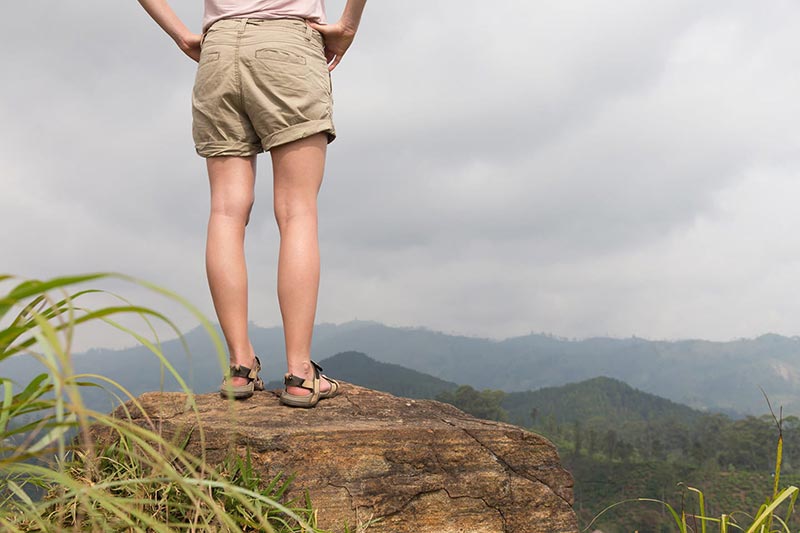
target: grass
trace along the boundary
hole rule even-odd
[[[676,531],[680,533],[707,533],[711,532],[728,533],[738,532],[753,533],[792,533],[790,524],[800,489],[793,485],[784,488],[780,485],[783,454],[783,445],[782,414],[776,417],[768,398],[764,394],[778,432],[775,467],[773,472],[772,495],[752,514],[742,511],[733,511],[715,516],[708,515],[705,495],[703,491],[694,487],[681,484],[684,489],[681,506],[677,509],[665,501],[652,498],[638,498],[621,501],[607,507],[596,516],[583,530],[588,532],[601,516],[615,508],[632,503],[645,504],[654,504],[665,509],[671,517]],[[692,505],[687,505],[687,497],[692,498]]]
[[[216,532],[321,533],[307,491],[300,500],[285,501],[292,477],[281,475],[263,480],[253,466],[248,452],[242,457],[232,452],[220,467],[210,468],[203,455],[205,436],[191,390],[162,352],[154,324],[161,321],[180,337],[180,331],[168,318],[154,310],[134,304],[113,293],[97,289],[74,289],[81,284],[120,280],[142,286],[178,302],[195,315],[211,337],[222,372],[227,364],[221,340],[206,318],[181,297],[155,285],[120,274],[99,273],[43,280],[23,280],[0,274],[0,287],[11,286],[0,298],[0,364],[12,357],[32,357],[48,370],[22,385],[0,375],[0,530],[14,532],[108,531],[157,532],[211,531]],[[142,412],[141,406],[125,388],[107,376],[74,373],[71,349],[76,327],[99,320],[144,344],[181,386],[197,419],[195,434],[178,434],[168,440],[159,431],[157,422],[146,417],[134,423],[125,402]],[[651,506],[667,512],[678,533],[791,533],[790,522],[800,489],[793,485],[781,489],[781,472],[783,444],[782,419],[773,415],[779,432],[771,496],[752,514],[736,511],[711,515],[705,493],[696,487],[685,486],[679,507],[658,499],[642,498],[622,501],[606,508],[586,527],[587,532],[605,512],[636,502],[646,514]],[[102,387],[124,407],[114,416],[87,409],[81,395],[90,387]],[[99,293],[115,298],[114,305],[93,309],[82,306],[84,300]],[[119,319],[128,316],[141,317],[147,336],[121,324]],[[200,456],[191,455],[186,448],[190,437],[200,439]],[[346,533],[363,532],[376,522],[371,519],[354,527],[343,526]]]
[[[125,388],[107,376],[74,373],[70,351],[76,328],[84,323],[102,321],[144,344],[181,386],[197,419],[196,435],[204,451],[205,437],[191,390],[162,352],[154,324],[161,321],[181,337],[178,328],[165,316],[152,309],[135,305],[119,295],[97,289],[74,290],[80,284],[119,280],[142,286],[182,304],[199,320],[213,341],[222,371],[227,363],[221,340],[205,317],[183,298],[161,287],[120,274],[98,273],[43,280],[22,280],[9,275],[0,275],[0,286],[11,286],[0,298],[0,364],[12,357],[33,357],[48,370],[24,385],[15,386],[9,378],[0,376],[0,530],[12,532],[35,531],[109,531],[152,532],[201,531],[264,531],[269,533],[320,532],[307,492],[301,501],[283,501],[292,477],[279,476],[263,481],[252,467],[249,453],[243,458],[232,453],[220,468],[210,468],[202,454],[196,457],[185,450],[189,435],[179,435],[169,440],[159,433],[157,423],[145,416],[143,424],[133,422],[130,416],[113,416],[87,409],[80,394],[88,387],[102,387],[123,405],[126,400],[141,411],[141,406]],[[95,309],[83,307],[83,302],[96,293],[113,297],[115,304]],[[141,317],[147,336],[119,323],[121,316]],[[97,434],[109,437],[98,441]]]

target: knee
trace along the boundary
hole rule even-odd
[[[316,198],[302,199],[304,198],[275,198],[274,207],[275,218],[279,228],[284,227],[293,220],[303,216],[303,218],[312,217],[316,218],[317,214],[317,209]]]
[[[229,198],[219,199],[216,201],[212,200],[211,207],[211,216],[223,217],[237,221],[245,225],[248,224],[254,202],[254,198],[250,195],[249,197]]]

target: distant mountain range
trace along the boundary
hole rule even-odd
[[[432,399],[442,392],[458,388],[458,384],[450,382],[394,364],[379,362],[360,352],[351,351],[340,353],[319,362],[324,368],[325,374],[357,385],[403,397],[411,398]],[[266,383],[266,389],[278,389],[283,387],[283,382],[277,380]]]
[[[764,414],[767,409],[760,387],[764,389],[774,405],[783,405],[785,413],[800,415],[800,338],[771,335],[726,342],[696,340],[674,341],[652,341],[636,338],[622,339],[600,338],[570,340],[542,334],[533,334],[499,341],[447,334],[420,328],[396,328],[374,322],[354,321],[338,325],[322,324],[316,326],[312,356],[317,362],[343,352],[359,351],[382,363],[392,364],[429,375],[451,384],[468,384],[478,389],[491,388],[515,393],[557,386],[603,376],[620,380],[638,389],[699,409],[745,414]],[[118,380],[134,394],[161,388],[160,372],[157,360],[144,346],[121,350],[94,350],[74,356],[76,370],[100,373]],[[216,390],[220,382],[221,368],[207,334],[199,327],[184,335],[191,356],[186,355],[179,340],[163,342],[165,356],[187,380],[197,393]],[[285,371],[282,329],[251,326],[251,339],[262,362],[264,380],[279,379]],[[21,356],[2,363],[0,374],[24,382],[42,368],[29,358]],[[168,376],[163,383],[166,390],[174,389],[177,383]]]
[[[509,414],[509,419],[513,424],[528,427],[552,417],[556,423],[569,425],[577,422],[586,427],[598,429],[611,426],[621,427],[623,423],[646,424],[669,418],[678,420],[691,427],[705,416],[703,412],[658,396],[640,391],[619,380],[602,376],[576,383],[572,383],[557,387],[548,387],[532,391],[510,393],[506,395],[501,405]],[[535,415],[538,420],[533,420],[532,408],[536,410]],[[613,420],[614,424],[609,424],[609,420]]]

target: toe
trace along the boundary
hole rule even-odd
[[[331,383],[326,379],[323,376],[320,381],[320,392],[324,393],[330,391],[332,387]]]

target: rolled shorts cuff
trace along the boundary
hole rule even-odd
[[[304,122],[296,125],[290,126],[263,139],[262,144],[264,151],[268,151],[273,147],[311,136],[318,133],[327,133],[329,143],[333,142],[336,137],[334,126],[331,119],[323,119]]]
[[[204,158],[226,156],[233,156],[248,157],[257,154],[264,150],[260,145],[240,142],[209,142],[195,145],[196,153]]]

